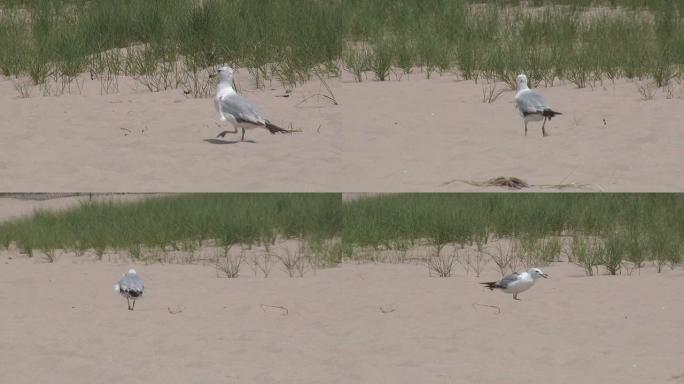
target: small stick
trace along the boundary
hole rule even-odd
[[[319,94],[314,94],[305,98],[297,104],[294,106],[297,107],[304,103],[310,99],[316,97],[321,97],[321,96],[330,100],[334,105],[338,105],[338,104],[334,99],[329,96],[321,94],[317,93]]]
[[[301,129],[295,129],[292,124],[293,123],[289,123],[289,127],[288,131],[289,133],[298,132],[303,132],[303,130]]]
[[[385,314],[390,313],[395,311],[395,309],[394,308],[386,309],[388,310],[384,309],[381,305],[379,308],[379,309],[381,313]]]
[[[441,186],[445,186],[457,182],[459,182],[479,187],[506,187],[512,189],[534,188],[559,189],[559,190],[569,188],[596,190],[604,192],[604,188],[597,184],[579,184],[575,183],[555,184],[527,184],[522,180],[515,178],[509,179],[493,179],[481,182],[479,181],[472,181],[460,179],[454,179],[442,183]]]
[[[500,308],[498,306],[481,304],[475,303],[473,303],[472,306],[475,311],[477,311],[476,306],[480,306],[492,308],[496,309],[498,314],[502,313],[501,312]]]
[[[185,307],[184,306],[180,306],[176,308],[178,309],[171,309],[171,307],[167,307],[169,313],[173,315],[180,313],[182,313],[185,309]]]
[[[262,311],[266,312],[265,311],[265,307],[276,308],[283,310],[285,312],[281,315],[285,316],[289,314],[289,310],[286,307],[280,306],[269,305],[261,304]]]
[[[564,179],[562,179],[558,185],[562,185],[578,168],[580,166],[576,166]]]

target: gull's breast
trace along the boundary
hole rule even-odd
[[[220,112],[220,95],[217,94],[214,99],[214,103],[216,111],[219,112]]]

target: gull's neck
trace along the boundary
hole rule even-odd
[[[232,87],[231,81],[227,80],[226,81],[222,81],[218,83],[217,90],[217,94],[224,95],[233,94],[236,92],[235,91]]]
[[[527,84],[523,83],[524,84],[519,84],[518,87],[517,91],[519,92],[525,90],[529,90],[529,86],[528,88]]]

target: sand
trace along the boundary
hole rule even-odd
[[[605,83],[605,87],[578,89],[568,84],[539,89],[555,109],[565,113],[546,124],[549,137],[542,138],[540,123],[530,123],[528,136],[524,136],[523,122],[514,106],[514,92],[506,91],[492,104],[482,103],[482,84],[460,80],[453,74],[426,79],[424,74],[416,73],[400,81],[354,83],[342,88],[339,98],[342,102],[346,144],[343,153],[342,184],[346,191],[382,191],[391,192],[414,191],[500,191],[504,189],[478,187],[459,182],[443,185],[456,179],[482,181],[501,176],[520,178],[535,186],[573,183],[598,185],[586,190],[625,191],[680,191],[684,189],[684,170],[681,166],[684,133],[679,122],[684,120],[684,98],[666,99],[662,90],[657,92],[654,100],[643,101],[634,83],[623,80]],[[674,92],[681,97],[683,87]]]
[[[4,116],[0,133],[0,191],[66,192],[71,191],[137,192],[182,191],[330,191],[353,192],[455,191],[506,191],[498,187],[480,187],[453,180],[482,181],[501,176],[520,178],[533,185],[580,184],[589,186],[565,190],[646,191],[684,191],[684,170],[681,166],[684,143],[684,85],[673,84],[674,99],[666,99],[664,90],[657,90],[654,100],[642,101],[637,83],[626,80],[580,89],[566,83],[539,90],[562,115],[546,125],[550,136],[543,139],[539,123],[532,123],[527,137],[523,135],[523,124],[513,104],[514,92],[506,91],[494,104],[482,103],[482,83],[460,80],[456,74],[435,75],[429,81],[418,71],[398,81],[394,75],[387,82],[368,80],[357,84],[346,71],[342,78],[327,81],[340,105],[335,106],[322,97],[306,98],[319,93],[328,93],[316,79],[294,89],[289,98],[279,97],[286,93],[277,81],[258,91],[246,70],[239,71],[237,80],[242,93],[275,123],[304,130],[290,135],[271,135],[264,130],[250,131],[246,137],[256,143],[236,143],[238,134],[219,141],[213,138],[220,130],[211,99],[187,98],[180,89],[151,93],[131,79],[120,78],[119,94],[100,95],[100,82],[86,79],[82,94],[42,97],[37,89],[31,98],[19,99],[10,79],[0,80],[0,115]],[[534,186],[533,191],[550,190]]]
[[[484,382],[529,383],[567,383],[570,379],[585,383],[684,383],[684,345],[680,342],[684,326],[684,310],[681,305],[682,269],[657,274],[648,268],[639,275],[584,277],[580,267],[561,262],[543,269],[552,276],[521,295],[522,301],[513,301],[511,295],[486,290],[477,283],[499,277],[491,268],[478,278],[459,269],[454,278],[429,278],[424,266],[405,264],[345,264],[335,268],[307,272],[304,278],[286,278],[281,271],[266,279],[254,276],[247,268],[238,279],[217,278],[212,266],[99,262],[62,255],[56,263],[45,263],[38,257],[29,259],[13,250],[0,253],[0,339],[1,383],[69,382],[184,383],[196,382],[253,383],[461,383]],[[113,284],[129,267],[135,267],[146,283],[145,297],[137,303],[133,312],[127,310],[125,300],[113,292]]]
[[[274,123],[287,128],[302,129],[300,133],[272,135],[264,129],[250,130],[246,136],[247,142],[240,142],[240,135],[228,135],[223,139],[215,139],[218,133],[231,127],[217,126],[218,118],[211,98],[196,99],[184,96],[182,88],[152,93],[130,78],[120,78],[118,94],[100,94],[100,81],[85,79],[82,94],[43,97],[37,89],[34,97],[19,99],[10,79],[0,80],[0,114],[3,119],[0,131],[0,192],[93,192],[300,191],[307,192],[336,190],[337,186],[334,174],[339,167],[339,117],[330,103],[314,97],[303,103],[304,99],[320,92],[320,82],[311,82],[297,88],[286,99],[284,89],[275,83],[264,90],[256,90],[245,69],[237,74],[236,81],[244,96]]]

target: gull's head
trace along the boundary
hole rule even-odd
[[[218,77],[219,75],[220,82],[232,82],[234,71],[230,66],[223,66],[218,69]]]
[[[516,81],[518,90],[523,89],[528,87],[527,85],[528,81],[527,76],[523,74],[519,74],[521,75],[518,75]]]
[[[130,274],[137,274],[137,272],[133,269],[129,269],[127,273]]]
[[[534,280],[535,280],[542,277],[544,278],[548,278],[548,275],[538,268],[532,268],[528,270],[528,275],[529,273]]]
[[[114,289],[115,292],[120,292],[120,286],[119,284],[115,284]]]

